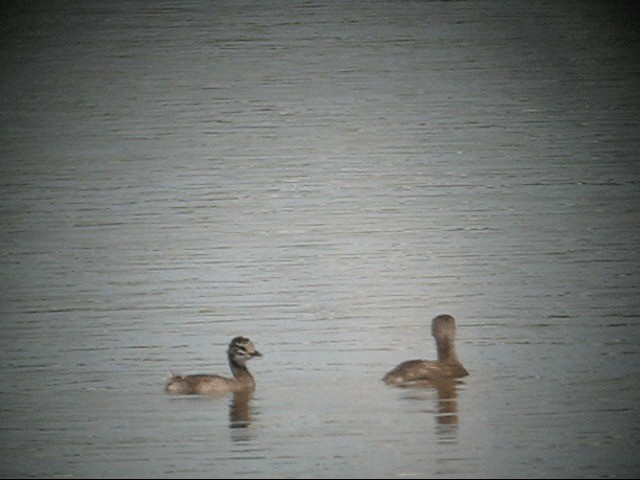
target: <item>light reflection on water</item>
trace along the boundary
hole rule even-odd
[[[638,418],[638,210],[640,191],[636,35],[621,7],[584,5],[578,15],[572,6],[514,1],[507,7],[471,2],[409,2],[257,6],[242,3],[110,4],[40,8],[42,13],[8,9],[0,115],[1,315],[0,354],[2,477],[347,477],[638,476]],[[162,393],[165,371],[228,373],[224,353],[229,339],[240,334],[253,338],[264,358],[250,366],[258,385],[253,397],[171,398]],[[437,313],[454,314],[458,323],[458,355],[471,374],[460,383],[425,389],[395,389],[382,384],[382,374],[405,359],[436,357],[428,324]]]

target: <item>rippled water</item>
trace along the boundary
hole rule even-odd
[[[554,477],[636,477],[639,473],[639,349],[640,89],[638,10],[634,3],[588,4],[568,2],[391,2],[88,2],[3,6],[0,154],[1,390],[0,430],[2,477]],[[253,398],[173,398],[162,393],[167,371],[227,373],[225,346],[234,335],[248,335],[265,356],[250,363],[258,384]],[[429,320],[444,311],[459,320],[458,354],[471,375],[462,383],[435,389],[392,389],[379,381],[385,372],[407,358],[436,358]]]

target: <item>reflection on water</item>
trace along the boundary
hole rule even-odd
[[[235,392],[229,402],[229,425],[231,436],[231,440],[235,443],[244,444],[256,442],[257,429],[251,428],[254,415],[252,401],[254,394],[254,390],[243,390],[245,391]]]
[[[457,384],[455,380],[439,382],[435,387],[438,393],[438,405],[436,418],[439,425],[456,425],[458,421]]]
[[[250,389],[246,389],[238,392],[234,392],[229,404],[229,410],[230,428],[246,428],[251,425],[252,417],[250,402],[254,394],[254,390]]]
[[[447,379],[436,382],[416,382],[406,387],[395,387],[398,388],[404,388],[411,392],[401,398],[407,400],[421,402],[430,401],[434,400],[433,393],[438,394],[433,409],[427,409],[427,411],[432,411],[436,422],[440,428],[436,431],[441,434],[454,432],[458,423],[458,390],[463,383],[462,381],[454,379]]]

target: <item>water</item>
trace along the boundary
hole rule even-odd
[[[2,477],[504,477],[638,477],[639,426],[639,176],[638,11],[636,5],[541,2],[395,2],[332,3],[248,2],[86,2],[3,7],[0,228],[1,396],[0,429]],[[162,392],[167,371],[227,373],[225,346],[235,334],[248,335],[265,356],[250,363],[258,384],[253,398],[170,398]],[[403,359],[436,358],[429,320],[446,311],[459,320],[458,354],[471,375],[461,384],[438,389],[390,389],[379,379]]]

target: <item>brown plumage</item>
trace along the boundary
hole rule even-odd
[[[172,394],[190,394],[211,395],[255,389],[255,381],[246,365],[248,359],[263,355],[256,350],[250,339],[239,336],[233,339],[229,345],[227,352],[229,365],[234,378],[228,378],[217,375],[206,374],[184,375],[171,375],[165,387],[166,392]]]
[[[455,337],[456,327],[454,318],[449,315],[439,315],[432,320],[432,334],[436,341],[438,357],[437,361],[413,360],[402,362],[383,377],[384,382],[391,385],[404,386],[415,384],[434,384],[447,380],[464,377],[469,374],[457,358],[455,347]]]

